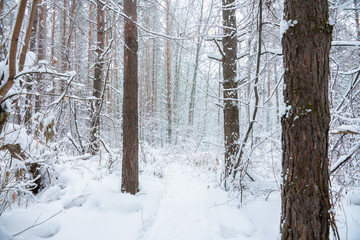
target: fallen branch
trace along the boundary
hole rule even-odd
[[[29,230],[42,224],[48,221],[58,215],[62,212],[63,212],[63,209],[58,212],[54,214],[48,218],[41,222],[33,225],[13,235],[12,234],[12,238],[17,236]]]

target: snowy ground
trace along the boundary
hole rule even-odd
[[[151,168],[144,168],[140,179],[141,185],[141,190],[136,196],[120,193],[120,178],[118,173],[107,174],[105,169],[99,169],[98,161],[70,161],[57,169],[60,174],[59,179],[60,185],[52,187],[42,192],[28,207],[14,208],[10,211],[5,212],[0,218],[0,240],[38,240],[42,239],[61,240],[110,240],[114,239],[135,240],[217,240],[228,239],[245,240],[249,239],[264,240],[279,238],[280,194],[274,182],[263,182],[254,184],[248,188],[259,189],[258,194],[247,194],[242,204],[239,196],[230,194],[217,187],[216,179],[213,172],[206,168],[187,163],[184,156],[170,156],[169,160]],[[360,240],[360,207],[347,200],[344,204],[344,210],[339,215],[338,226],[343,239],[354,240]],[[357,201],[357,195],[352,195],[352,201]]]

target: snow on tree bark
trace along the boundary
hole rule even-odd
[[[88,152],[94,155],[98,152],[99,148],[100,119],[100,106],[102,94],[102,84],[104,81],[104,60],[105,38],[105,16],[103,8],[104,8],[104,4],[98,0],[97,3],[97,34],[96,61],[94,69],[93,94],[96,99],[92,102],[91,107],[91,114],[90,137],[90,143]]]
[[[236,20],[235,7],[234,9],[235,0],[223,0],[222,3],[223,11],[222,9],[223,16],[224,36],[222,40],[223,46],[223,58],[222,62],[223,72],[223,79],[224,115],[224,130],[225,152],[225,180],[232,173],[235,157],[239,150],[239,146],[237,142],[239,137],[239,109],[237,103],[238,95],[237,86],[238,88],[237,75],[237,68],[236,64],[237,58],[237,41]]]
[[[329,199],[328,136],[330,117],[328,95],[329,57],[332,35],[332,28],[329,24],[328,1],[324,0],[305,1],[297,0],[285,0],[285,21],[297,22],[285,31],[282,40],[285,73],[284,74],[284,99],[288,110],[282,118],[282,140],[283,158],[282,162],[283,172],[282,201],[281,231],[283,240],[298,239],[329,239],[329,218],[330,204]]]
[[[5,96],[9,91],[14,84],[14,78],[16,74],[16,59],[19,37],[24,17],[26,6],[27,0],[22,0],[19,4],[18,11],[16,19],[11,38],[9,56],[8,54],[8,59],[6,64],[9,70],[8,72],[8,76],[5,80],[5,73],[3,72],[0,79],[0,85],[3,85],[0,89],[0,104],[2,104]],[[7,120],[9,113],[7,112],[0,105],[0,134]]]

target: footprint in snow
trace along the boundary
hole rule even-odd
[[[83,195],[79,196],[75,198],[68,200],[64,202],[64,206],[63,206],[65,210],[75,207],[80,207],[87,201],[88,195]]]
[[[42,238],[50,238],[56,235],[60,230],[60,223],[58,222],[50,222],[46,224],[45,224],[39,228],[38,232],[38,236]]]

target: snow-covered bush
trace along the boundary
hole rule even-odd
[[[24,127],[16,124],[7,124],[0,135],[0,192],[0,215],[14,203],[18,202],[20,205],[27,202],[32,197],[45,187],[51,184],[52,179],[56,178],[57,175],[53,168],[53,164],[56,159],[56,152],[52,151],[50,147],[44,144],[44,140],[35,135],[29,135]]]

